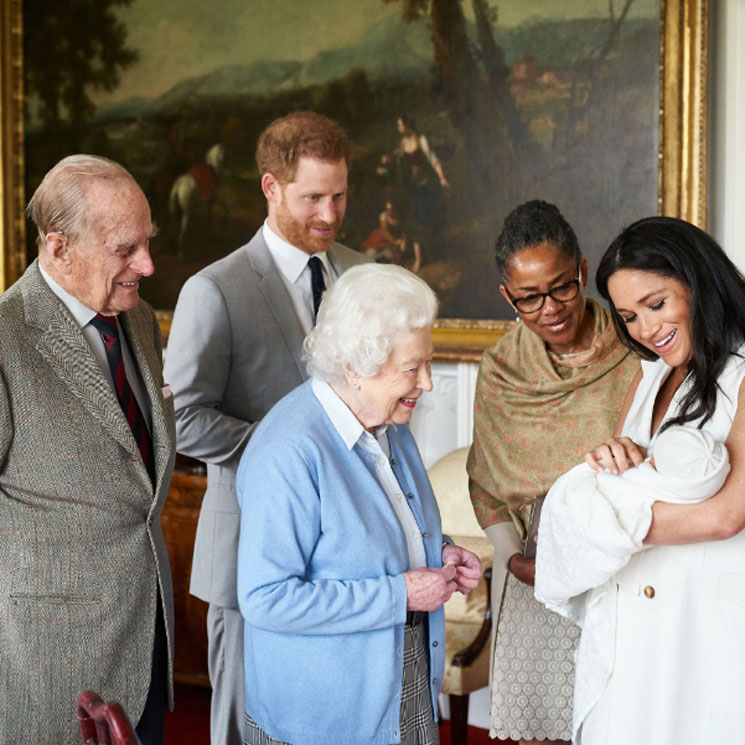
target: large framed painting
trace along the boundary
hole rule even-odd
[[[440,357],[472,358],[500,332],[511,313],[497,290],[492,244],[505,216],[517,203],[536,197],[556,203],[574,227],[592,267],[619,228],[639,217],[660,211],[705,225],[706,0],[289,0],[285,2],[224,0],[217,4],[179,0],[83,0],[72,5],[51,0],[2,0],[2,285],[9,286],[34,254],[32,236],[24,236],[23,201],[55,160],[71,152],[95,152],[124,163],[145,190],[161,231],[151,245],[157,273],[143,285],[142,295],[167,318],[185,278],[248,240],[264,219],[264,205],[253,155],[258,132],[272,119],[294,109],[315,109],[343,123],[354,143],[348,209],[341,240],[379,261],[398,262],[421,274],[439,294],[442,312],[435,339]]]

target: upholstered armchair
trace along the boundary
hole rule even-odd
[[[465,745],[467,738],[467,726],[469,694],[489,684],[491,621],[489,582],[494,548],[483,532],[474,515],[468,491],[468,479],[466,471],[467,447],[447,454],[429,469],[429,475],[441,514],[443,530],[455,543],[474,552],[481,560],[485,575],[477,588],[466,596],[456,592],[445,606],[446,638],[446,665],[442,689],[449,697],[451,720],[451,736],[453,745]]]

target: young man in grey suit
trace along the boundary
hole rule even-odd
[[[147,244],[154,231],[146,198],[132,177],[119,165],[97,156],[77,155],[62,159],[45,177],[27,208],[38,229],[38,256],[18,282],[0,297],[0,670],[0,741],[20,745],[71,745],[80,739],[75,716],[77,696],[86,688],[123,703],[144,745],[161,745],[166,701],[172,706],[173,597],[168,557],[160,523],[175,458],[175,426],[172,399],[162,376],[160,331],[153,310],[138,298],[139,281],[154,272]]]
[[[296,112],[272,122],[259,137],[256,156],[269,217],[249,243],[190,278],[183,287],[175,310],[166,357],[166,373],[174,391],[179,451],[208,463],[208,485],[200,513],[192,566],[190,592],[208,602],[209,675],[212,684],[211,745],[241,745],[244,719],[243,621],[238,608],[236,587],[239,510],[235,492],[235,476],[239,460],[255,426],[278,400],[308,377],[301,356],[303,339],[313,325],[320,292],[349,267],[367,260],[362,255],[334,242],[346,209],[349,143],[346,135],[338,124],[313,112]]]

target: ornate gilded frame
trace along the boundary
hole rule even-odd
[[[0,280],[0,292],[10,286],[22,273],[25,263],[25,223],[23,214],[24,198],[23,186],[24,164],[23,135],[23,87],[22,0],[0,0],[0,112],[2,155],[0,159]]]
[[[706,148],[708,0],[661,0],[660,117],[658,188],[658,213],[685,218],[702,227],[706,227]],[[1,0],[0,22],[0,119],[2,123],[2,157],[0,161],[0,236],[0,290],[7,288],[21,275],[24,265],[25,237],[23,177],[23,95],[22,0]],[[501,321],[449,319],[437,322],[434,335],[438,359],[477,360],[485,347],[493,343],[509,326],[511,322]],[[170,313],[161,313],[164,330],[169,326]]]

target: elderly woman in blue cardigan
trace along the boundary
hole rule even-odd
[[[442,605],[454,591],[469,592],[478,582],[481,570],[477,556],[443,539],[438,510],[421,458],[407,425],[421,395],[432,388],[430,365],[433,352],[430,329],[438,308],[434,294],[423,281],[399,266],[368,264],[348,270],[324,295],[317,324],[304,343],[310,380],[279,401],[254,432],[240,464],[237,483],[241,514],[238,572],[239,605],[245,620],[246,745],[393,745],[426,745],[438,743],[435,709],[444,665],[444,626]]]

